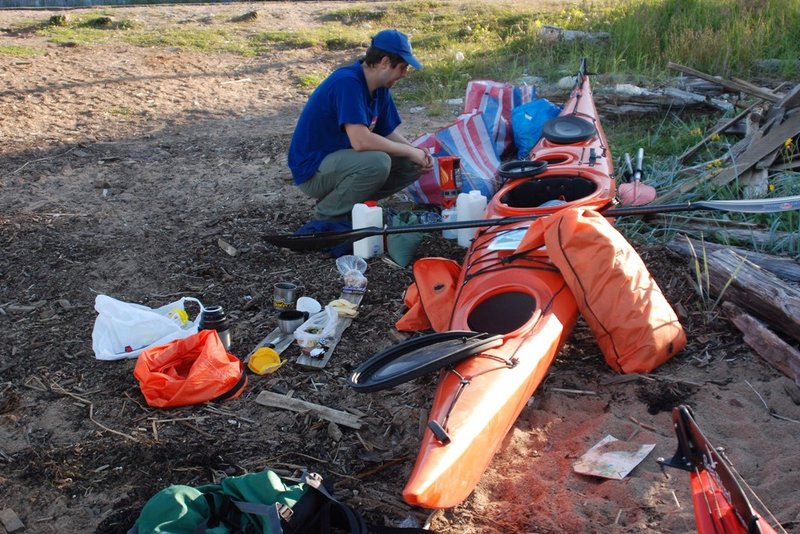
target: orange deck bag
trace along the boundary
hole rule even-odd
[[[226,351],[215,330],[202,330],[195,334],[163,345],[146,349],[139,355],[133,374],[139,382],[142,393],[150,407],[171,407],[191,405],[213,400],[220,400],[238,397],[243,391],[247,382],[244,364],[235,356]]]
[[[581,313],[594,334],[608,365],[617,371],[627,373],[644,373],[652,371],[686,346],[686,336],[677,316],[643,262],[631,245],[602,214],[587,208],[573,208],[560,211],[550,217],[538,219],[530,228],[516,250],[525,250],[545,244],[552,262],[560,271],[575,298]]]
[[[455,261],[444,258],[423,258],[414,262],[412,269],[415,280],[406,291],[403,303],[408,307],[408,311],[398,320],[395,326],[400,331],[417,331],[431,329],[437,332],[443,332],[449,329],[455,299],[457,283],[462,267]]]

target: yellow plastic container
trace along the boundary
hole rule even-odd
[[[264,375],[272,373],[278,370],[287,360],[281,360],[278,352],[271,348],[267,347],[262,347],[255,351],[248,362],[248,368],[253,372],[259,375]]]

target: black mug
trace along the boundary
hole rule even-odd
[[[309,316],[308,312],[304,312],[296,310],[286,310],[278,314],[278,325],[280,330],[285,334],[291,334],[307,320]]]

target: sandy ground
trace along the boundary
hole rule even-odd
[[[308,220],[312,203],[292,187],[284,159],[294,123],[306,96],[296,83],[303,72],[326,72],[357,55],[358,51],[272,50],[252,60],[225,54],[210,56],[174,49],[114,46],[57,46],[19,28],[20,21],[46,21],[52,11],[0,11],[0,44],[32,46],[44,52],[30,59],[0,55],[0,412],[0,510],[13,510],[30,532],[125,532],[151,494],[172,483],[202,484],[268,467],[290,475],[305,467],[335,482],[337,494],[378,523],[429,523],[437,531],[455,533],[568,532],[690,532],[695,528],[686,473],[662,469],[654,459],[675,452],[669,409],[682,402],[691,405],[710,440],[725,449],[739,472],[789,532],[800,532],[800,454],[797,449],[800,425],[771,416],[756,391],[776,414],[800,421],[800,408],[789,397],[798,387],[753,354],[725,319],[699,312],[685,261],[657,247],[638,250],[677,309],[691,340],[685,351],[652,374],[621,380],[606,366],[589,330],[580,322],[543,384],[523,412],[473,494],[460,506],[433,514],[404,504],[400,495],[419,445],[420,427],[431,401],[436,377],[425,377],[385,392],[356,395],[343,380],[364,358],[402,339],[392,327],[403,311],[401,296],[412,275],[379,259],[369,261],[369,289],[360,312],[324,371],[307,371],[295,365],[297,346],[284,353],[291,360],[276,375],[253,377],[241,398],[213,405],[159,411],[145,406],[132,372],[134,361],[98,362],[90,347],[95,295],[103,294],[156,307],[186,295],[224,306],[233,321],[234,354],[241,357],[277,325],[268,301],[272,284],[288,278],[304,281],[307,293],[324,303],[337,297],[342,284],[332,259],[321,253],[295,254],[262,243],[262,234],[292,231]],[[116,8],[114,13],[158,28],[190,21],[219,25],[248,10],[259,10],[258,29],[314,25],[338,3],[271,2],[251,5]],[[574,474],[573,462],[607,434],[636,443],[655,444],[655,450],[622,481]],[[358,432],[343,427],[339,434],[315,416],[265,408],[253,402],[261,390],[289,391],[307,401],[364,413],[368,424]],[[404,111],[407,137],[435,130],[451,118]],[[417,255],[462,258],[463,250],[431,234]],[[219,246],[220,239],[236,248],[236,256],[227,255]]]

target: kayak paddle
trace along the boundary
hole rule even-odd
[[[499,226],[531,221],[550,214],[532,214],[520,216],[439,223],[420,224],[398,227],[368,227],[336,232],[325,232],[305,234],[276,234],[263,236],[266,242],[277,246],[297,251],[316,250],[373,236],[395,234],[437,231],[455,229]],[[617,207],[601,210],[606,217],[618,217],[632,215],[643,215],[703,210],[745,213],[772,213],[800,210],[800,195],[767,199],[696,201],[675,204]]]

